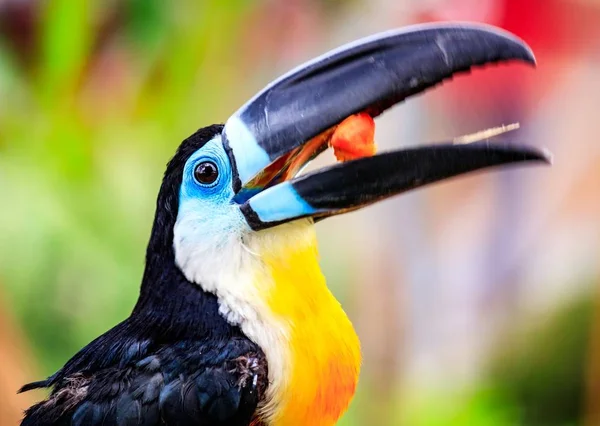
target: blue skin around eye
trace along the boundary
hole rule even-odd
[[[186,240],[201,243],[212,238],[213,244],[226,238],[232,233],[236,233],[247,228],[247,224],[238,206],[231,203],[234,195],[232,184],[232,172],[229,160],[221,141],[221,137],[217,136],[206,144],[191,156],[185,164],[180,192],[179,208],[177,220],[180,233]],[[197,165],[206,161],[210,161],[216,164],[219,172],[218,178],[213,184],[205,185],[198,183],[194,177],[194,170]]]
[[[204,200],[214,205],[223,204],[229,204],[231,199],[234,195],[231,183],[231,169],[229,161],[222,145],[220,135],[206,143],[206,144],[192,155],[185,164],[182,185],[180,193],[180,207],[185,206],[190,200]],[[194,170],[197,165],[206,161],[210,161],[216,164],[218,169],[219,174],[217,180],[213,183],[209,185],[199,184],[194,177]]]

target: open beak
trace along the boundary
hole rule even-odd
[[[259,230],[302,217],[320,218],[353,210],[390,196],[434,182],[479,169],[511,163],[528,161],[549,162],[547,155],[534,148],[503,143],[478,142],[467,144],[439,144],[385,153],[332,166],[307,175],[296,177],[301,168],[327,148],[329,137],[337,125],[352,114],[365,112],[374,117],[396,104],[474,66],[512,60],[535,64],[533,53],[524,42],[510,34],[492,27],[472,24],[437,24],[413,26],[403,30],[384,33],[349,44],[304,64],[270,84],[227,120],[223,133],[223,140],[233,166],[235,198],[252,229]]]

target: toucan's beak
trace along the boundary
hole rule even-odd
[[[549,161],[542,152],[533,148],[477,142],[470,144],[444,144],[386,153],[333,166],[308,175],[294,178],[301,168],[327,147],[327,132],[353,113],[366,112],[374,117],[395,104],[473,66],[512,60],[535,64],[533,53],[524,42],[506,32],[487,26],[468,24],[437,24],[411,27],[404,30],[385,33],[344,46],[303,65],[280,78],[268,86],[227,120],[223,133],[223,140],[233,166],[236,199],[250,226],[256,230],[305,216],[321,217],[352,210],[398,193],[453,176],[482,168],[523,161]]]

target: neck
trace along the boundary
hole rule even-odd
[[[173,245],[173,229],[175,224],[178,200],[177,191],[170,188],[169,180],[165,179],[157,201],[157,209],[146,254],[145,268],[138,301],[133,311],[130,319],[153,333],[160,339],[179,339],[192,338],[199,339],[240,334],[239,329],[226,321],[219,313],[219,305],[217,297],[187,279],[175,263],[175,255]],[[178,185],[176,180],[172,186]]]
[[[188,281],[175,265],[174,260],[164,254],[148,256],[140,297],[130,317],[102,335],[83,348],[56,373],[47,380],[44,386],[50,386],[71,375],[83,370],[92,370],[101,369],[111,366],[115,361],[133,357],[143,356],[149,348],[189,339],[196,340],[226,339],[243,335],[240,329],[226,321],[219,313],[219,304],[216,296],[205,291],[199,286]]]
[[[173,341],[189,339],[194,339],[198,340],[237,336],[241,334],[239,328],[226,321],[219,313],[219,304],[216,296],[205,291],[199,286],[188,281],[173,261],[147,264],[139,299],[131,315],[130,320],[138,324],[140,331],[145,330],[155,341]]]
[[[328,289],[318,264],[315,231],[311,220],[302,220],[256,233],[249,233],[241,239],[232,239],[227,246],[212,255],[215,259],[209,263],[220,266],[209,269],[197,259],[199,251],[203,252],[202,261],[209,261],[210,255],[205,251],[177,245],[177,264],[181,266],[187,278],[207,291],[216,295],[220,305],[220,313],[265,351],[269,366],[269,385],[265,402],[261,408],[262,415],[269,426],[290,426],[303,425],[332,426],[345,410],[355,390],[360,362],[359,342],[350,322],[339,304]]]

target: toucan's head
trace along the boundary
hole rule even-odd
[[[298,176],[299,171],[327,147],[327,136],[342,121],[353,114],[366,113],[374,117],[396,104],[474,66],[513,60],[535,65],[534,55],[525,43],[510,34],[492,27],[472,24],[437,24],[415,26],[366,38],[337,49],[300,66],[270,84],[231,116],[224,125],[215,125],[201,129],[182,143],[168,167],[159,196],[157,216],[149,250],[154,253],[162,248],[173,253],[177,265],[189,279],[197,282],[218,281],[222,270],[232,270],[232,264],[219,264],[229,258],[237,259],[238,250],[252,251],[248,241],[258,235],[277,234],[288,223],[304,218],[307,222],[354,210],[399,193],[474,170],[511,163],[530,161],[549,161],[544,153],[531,147],[486,141],[467,144],[439,144],[389,152],[334,165],[311,173]]]
[[[182,262],[193,257],[189,252],[193,246],[196,253],[223,250],[231,238],[238,239],[246,235],[302,218],[319,219],[356,209],[396,194],[460,174],[491,166],[526,161],[547,161],[545,155],[536,149],[521,146],[483,142],[468,144],[440,144],[390,152],[341,164],[297,177],[303,166],[326,148],[327,140],[319,137],[352,114],[365,111],[374,117],[395,104],[474,66],[512,60],[535,64],[533,54],[524,42],[505,32],[486,26],[467,24],[438,24],[411,27],[378,35],[341,47],[297,68],[270,84],[229,118],[223,126],[212,126],[201,130],[183,142],[167,172],[164,190],[177,192],[178,205],[168,207],[176,210],[175,245]]]

